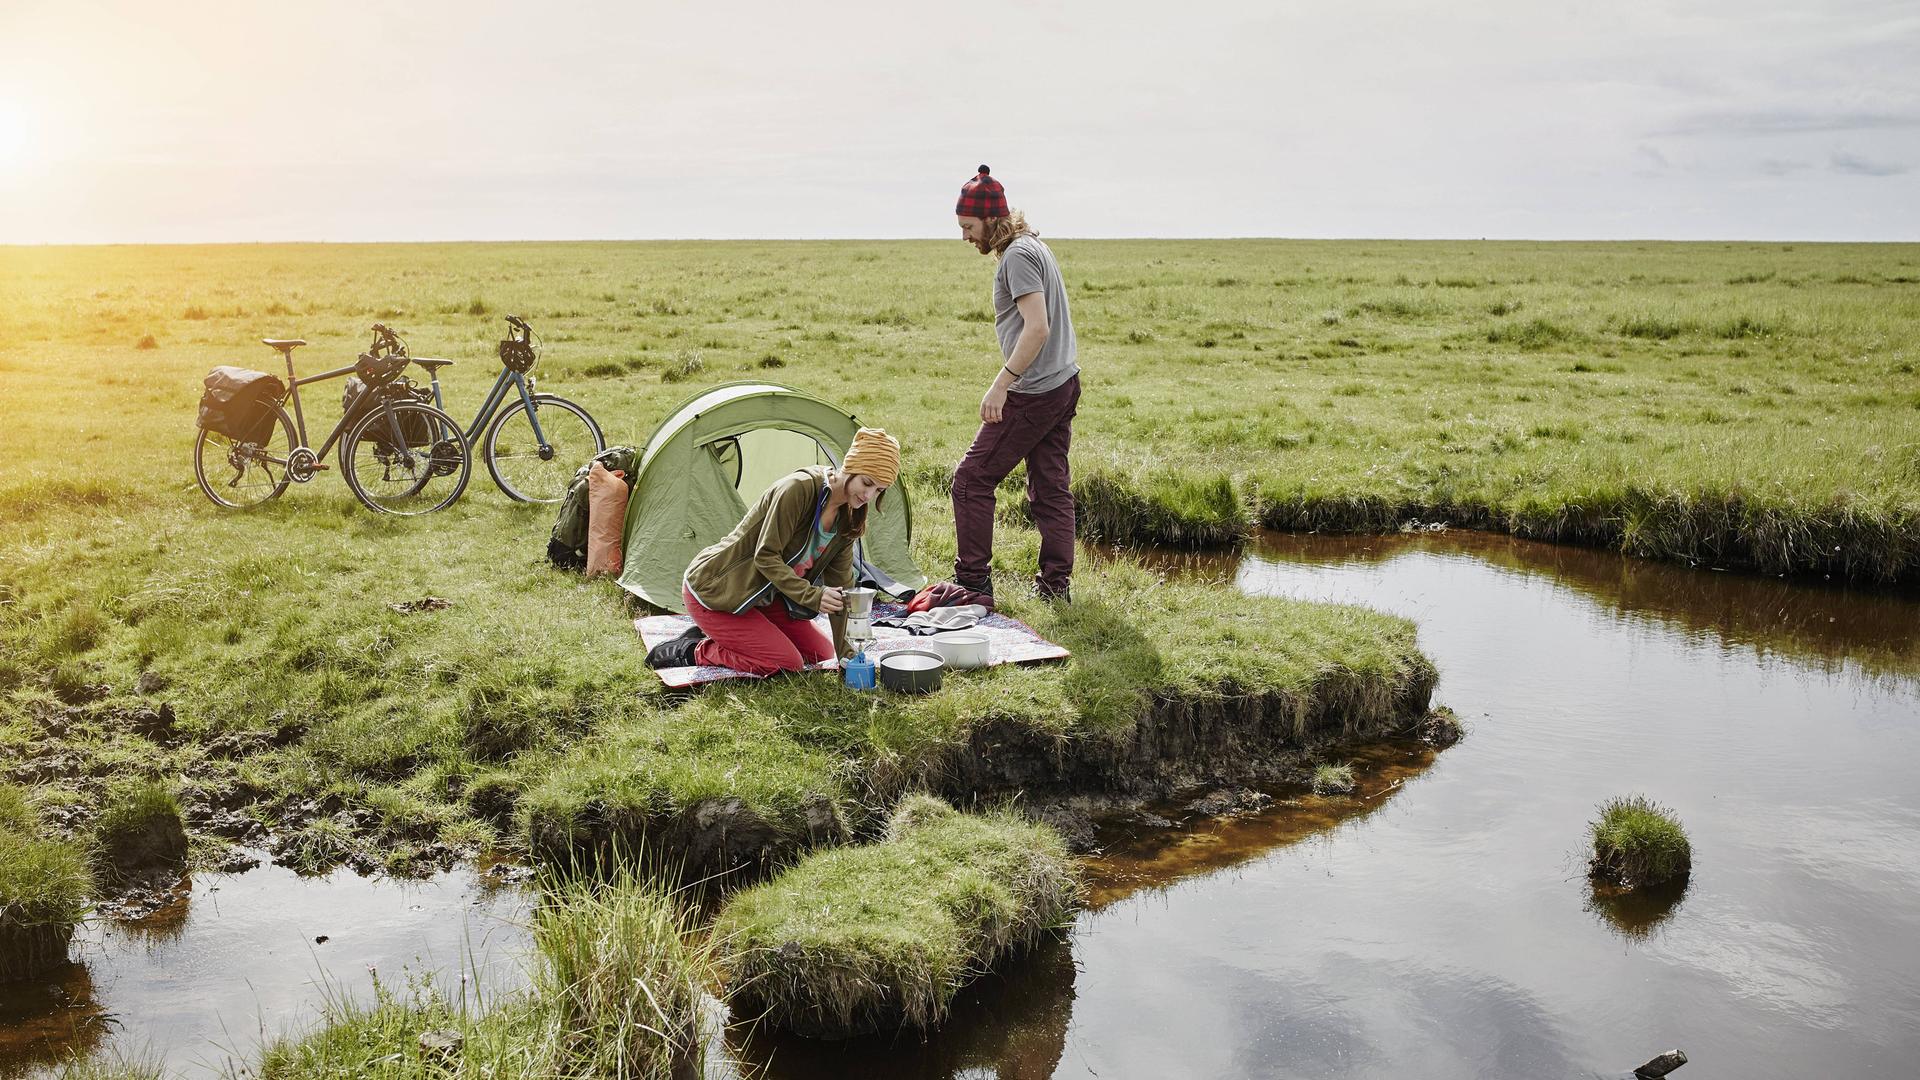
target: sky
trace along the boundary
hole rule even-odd
[[[952,237],[958,187],[984,162],[1045,236],[1610,239],[1920,240],[1920,0],[1481,0],[1466,5],[1390,0],[866,2],[535,3],[0,0],[0,243],[717,238]]]

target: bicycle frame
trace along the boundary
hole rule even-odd
[[[502,366],[495,381],[469,428],[464,434],[470,443],[477,445],[485,428],[493,419],[496,413],[508,400],[509,393],[517,392],[525,407],[537,441],[543,452],[551,450],[545,435],[540,427],[533,400],[535,385],[532,377]],[[436,368],[428,367],[435,407],[446,411],[443,395]]]
[[[287,400],[292,402],[299,447],[309,447],[308,438],[299,391],[300,386],[353,374],[357,368],[352,365],[301,378],[295,375],[291,354],[287,353],[286,358],[289,391]],[[316,462],[323,461],[349,425],[350,416],[344,415],[327,437],[323,446],[315,452]]]

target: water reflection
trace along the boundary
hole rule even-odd
[[[1348,795],[1322,797],[1301,789],[1273,791],[1280,800],[1270,811],[1185,823],[1189,827],[1170,829],[1120,820],[1097,837],[1100,854],[1085,860],[1090,910],[1100,910],[1140,892],[1164,887],[1261,858],[1279,847],[1327,834],[1372,815],[1409,782],[1432,765],[1436,751],[1418,742],[1396,740],[1369,746],[1342,755],[1354,766],[1355,791]],[[1151,809],[1176,820],[1180,812],[1176,804]]]
[[[1056,940],[1044,942],[997,974],[973,982],[958,994],[949,1025],[925,1038],[912,1032],[826,1043],[749,1025],[734,1030],[732,1050],[743,1067],[734,1075],[768,1075],[809,1080],[832,1078],[898,1078],[997,1077],[1001,1080],[1041,1080],[1054,1075],[1062,1056],[1075,996],[1076,969],[1070,941]]]
[[[1808,581],[1698,570],[1675,564],[1623,557],[1603,550],[1545,543],[1468,530],[1349,537],[1262,531],[1244,552],[1128,552],[1173,573],[1236,581],[1263,562],[1301,566],[1375,565],[1412,553],[1460,557],[1519,574],[1549,579],[1603,605],[1612,615],[1631,620],[1649,620],[1762,657],[1777,655],[1808,663],[1829,674],[1850,668],[1871,675],[1910,675],[1920,668],[1920,596],[1911,591],[1870,590]]]
[[[246,1060],[265,1039],[308,1029],[318,1022],[326,995],[366,996],[376,972],[389,982],[407,973],[436,976],[440,985],[473,1001],[490,1002],[524,981],[526,892],[495,887],[469,869],[415,882],[362,878],[344,869],[322,877],[303,878],[282,867],[267,866],[238,875],[198,874],[186,895],[142,920],[94,919],[76,934],[71,954],[80,961],[54,977],[7,988],[0,996],[0,1076],[27,1075],[62,1058],[101,1049],[164,1059],[170,1075],[222,1075],[228,1058]]]
[[[0,1077],[23,1077],[75,1054],[86,1054],[99,1046],[112,1030],[112,1024],[97,999],[91,974],[84,964],[72,963],[32,979],[0,986]]]
[[[1592,882],[1586,906],[1605,926],[1631,941],[1644,941],[1652,936],[1677,913],[1689,885],[1690,877],[1682,876],[1672,880],[1635,889],[1626,889],[1606,883]]]
[[[1060,1068],[1075,999],[1076,970],[1070,941],[1050,942],[999,973],[966,986],[956,1000],[950,1022],[939,1031],[824,1042],[749,1026],[736,1030],[732,1048],[745,1072],[798,1080],[832,1077],[997,1078],[1004,1080],[1051,1077]],[[1251,862],[1284,845],[1329,834],[1375,813],[1434,762],[1435,751],[1411,740],[1365,747],[1348,756],[1355,768],[1354,794],[1323,798],[1302,790],[1276,791],[1282,800],[1263,812],[1220,818],[1197,817],[1176,830],[1118,819],[1100,832],[1101,854],[1084,862],[1089,886],[1089,913],[1079,921],[1083,932],[1093,914],[1135,896]],[[1257,1011],[1274,997],[1271,987],[1246,998],[1243,1007]],[[1177,803],[1151,808],[1150,812],[1177,818],[1184,810]]]

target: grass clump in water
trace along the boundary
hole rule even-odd
[[[1315,768],[1311,783],[1313,792],[1319,796],[1349,794],[1355,789],[1354,773],[1351,764],[1321,764]]]
[[[534,916],[533,936],[539,955],[533,994],[545,1056],[561,1075],[652,1077],[703,1075],[702,999],[712,975],[713,940],[688,944],[685,913],[671,896],[644,886],[625,872],[603,885],[581,878],[559,885]]]
[[[187,841],[178,802],[170,789],[160,781],[148,779],[123,782],[110,789],[96,821],[94,858],[97,867],[104,876],[125,881],[182,868],[187,854]]]
[[[721,958],[737,1006],[776,1025],[820,1038],[900,1028],[932,1029],[943,1021],[960,986],[1064,924],[1082,899],[1063,841],[1051,830],[1006,811],[980,816],[962,814],[929,795],[902,799],[880,844],[820,852],[763,885],[736,895],[715,923]]]
[[[1593,850],[1589,871],[1594,878],[1628,888],[1660,884],[1690,874],[1691,848],[1683,828],[1672,811],[1639,795],[1612,798],[1601,805],[1599,818],[1589,824]]]
[[[92,884],[84,855],[73,846],[38,836],[39,820],[20,788],[0,783],[0,983],[30,977],[65,961],[74,926],[86,912],[85,898]]]
[[[711,939],[690,940],[688,915],[674,898],[623,874],[605,882],[547,880],[547,894],[533,916],[535,959],[531,989],[483,1013],[453,1007],[435,987],[416,985],[405,995],[377,982],[373,1003],[330,1002],[325,1027],[309,1036],[269,1046],[255,1072],[264,1080],[454,1076],[601,1077],[652,1080],[704,1075],[709,1032],[704,1030],[703,989],[713,979]]]

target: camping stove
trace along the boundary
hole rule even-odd
[[[872,610],[876,589],[863,587],[852,587],[844,590],[847,641],[857,655],[862,654],[875,639],[872,623]]]

